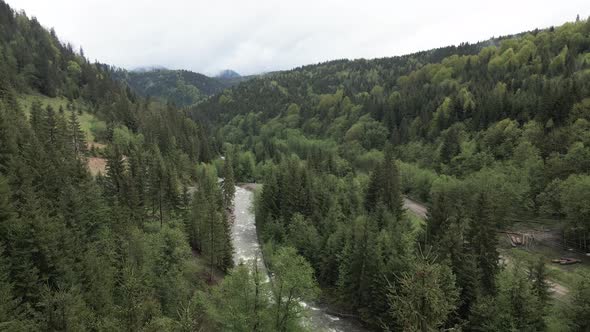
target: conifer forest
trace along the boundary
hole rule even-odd
[[[214,77],[186,70],[155,68],[134,71],[93,60],[38,19],[0,0],[0,331],[183,331],[590,331],[590,20],[583,17],[562,24],[479,41],[381,58],[326,61],[284,70],[241,76],[229,69]]]

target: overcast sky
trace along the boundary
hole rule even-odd
[[[149,0],[6,0],[14,9],[24,9],[29,16],[36,16],[45,27],[54,27],[60,38],[84,49],[86,56],[91,59],[130,69],[143,66],[161,65],[172,69],[187,69],[212,75],[223,69],[230,68],[242,74],[248,74],[292,68],[301,65],[342,58],[371,58],[398,55],[467,41],[475,42],[497,36],[561,24],[566,21],[573,21],[578,13],[583,18],[590,16],[590,0],[524,0],[466,1],[368,0],[357,1],[335,0]]]

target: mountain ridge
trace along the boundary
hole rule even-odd
[[[143,70],[134,70],[128,71],[123,69],[115,70],[114,75],[115,79],[123,82],[141,96],[155,98],[167,102],[171,102],[181,107],[193,105],[221,92],[225,89],[235,85],[247,79],[246,77],[231,75],[224,77],[211,77],[204,74],[182,69],[178,70],[173,70],[155,66],[157,67],[144,67]]]

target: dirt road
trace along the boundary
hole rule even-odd
[[[412,200],[408,198],[404,198],[404,208],[411,211],[419,217],[423,219],[426,219],[427,215],[427,207],[422,204]]]

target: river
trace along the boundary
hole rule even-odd
[[[234,209],[235,219],[232,228],[232,239],[235,251],[234,256],[234,261],[236,264],[252,260],[259,256],[259,266],[266,276],[268,274],[263,260],[261,248],[258,240],[255,222],[255,218],[252,208],[254,195],[251,191],[237,186],[234,201]],[[309,317],[303,322],[313,331],[352,332],[367,332],[357,321],[347,318],[341,318],[328,314],[326,308],[304,303],[301,304],[309,308]]]

